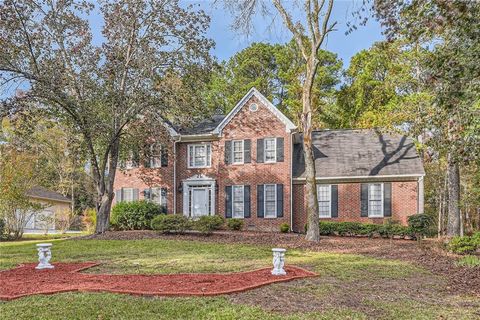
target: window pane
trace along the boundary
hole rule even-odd
[[[243,186],[233,186],[233,217],[236,218],[243,218],[244,216],[244,190]]]
[[[265,161],[276,161],[276,139],[274,138],[268,138],[264,140],[265,146]]]
[[[319,209],[319,216],[322,217],[326,218],[327,217],[331,217],[330,209],[331,207],[331,202],[330,185],[317,185],[317,193]]]
[[[382,191],[382,185],[380,184],[370,184],[369,187],[369,216],[379,216],[379,217],[383,216],[382,200],[383,196]]]
[[[123,201],[129,202],[133,201],[133,188],[124,188],[123,191]]]
[[[276,217],[276,185],[265,185],[265,217]]]
[[[236,163],[243,163],[243,141],[233,141],[233,162]]]

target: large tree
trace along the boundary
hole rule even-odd
[[[318,54],[327,34],[334,30],[335,23],[330,21],[334,0],[310,0],[285,2],[281,0],[272,0],[273,7],[280,16],[284,25],[292,34],[301,58],[304,69],[301,79],[301,91],[302,111],[300,117],[300,125],[303,135],[303,146],[305,162],[306,194],[306,208],[308,225],[306,239],[310,241],[319,241],[320,237],[319,230],[319,214],[316,187],[316,174],[313,149],[312,134],[314,127],[313,121],[314,103],[314,85],[320,63]],[[251,21],[258,9],[268,14],[270,5],[260,0],[252,0],[236,1],[226,0],[228,7],[235,13],[236,17],[234,24],[238,28],[251,26]],[[301,20],[295,20],[295,7],[301,7]],[[316,110],[322,113],[322,108]]]
[[[478,160],[480,152],[480,135],[478,131],[480,88],[478,80],[480,76],[480,41],[480,3],[476,1],[446,0],[410,1],[376,0],[374,4],[374,12],[386,28],[387,35],[391,38],[402,38],[414,45],[422,45],[431,51],[423,66],[423,85],[433,96],[432,108],[420,110],[418,118],[422,127],[431,135],[429,142],[439,153],[447,158],[448,210],[447,236],[459,235],[461,230],[460,165]]]
[[[207,93],[209,104],[215,106],[225,106],[227,113],[251,87],[256,87],[283,112],[298,125],[302,109],[302,77],[305,72],[305,65],[294,40],[287,43],[282,44],[254,43],[236,54],[227,61],[223,62],[213,74]],[[341,75],[342,63],[334,53],[324,50],[319,50],[318,55],[319,64],[312,91],[314,108],[321,107],[334,99],[336,90],[335,86],[339,84]],[[322,127],[322,113],[313,111],[313,122],[316,127]]]
[[[204,12],[182,7],[178,1],[104,0],[98,5],[86,0],[5,0],[0,3],[0,89],[7,94],[2,95],[4,114],[26,107],[47,109],[82,136],[96,189],[97,232],[104,232],[108,229],[111,204],[114,196],[113,187],[122,137],[126,131],[130,130],[143,116],[164,118],[181,117],[192,110],[186,108],[184,103],[190,101],[182,83],[183,75],[193,70],[197,73],[209,60],[208,50],[214,45],[204,36],[210,21]],[[101,20],[103,24],[101,37],[91,34],[90,22],[94,20]]]

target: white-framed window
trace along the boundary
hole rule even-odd
[[[267,218],[276,218],[277,216],[277,191],[276,184],[268,184],[264,185],[264,217]]]
[[[122,188],[122,201],[126,202],[130,202],[134,200],[134,189],[132,188]]]
[[[276,162],[276,138],[265,138],[264,141],[264,162],[267,163],[272,162]]]
[[[157,168],[161,167],[161,162],[162,148],[161,144],[155,143],[154,143],[150,145],[149,156],[149,160],[150,168]]]
[[[188,146],[188,168],[205,168],[211,166],[211,144],[193,144]]]
[[[322,218],[330,218],[331,216],[331,185],[327,184],[321,184],[317,185],[317,192],[319,211],[319,217]]]
[[[125,162],[125,168],[128,169],[133,169],[138,167],[139,163],[139,159],[138,152],[134,151],[130,151],[129,154],[128,158]]]
[[[368,217],[384,217],[384,207],[383,203],[384,187],[383,183],[374,183],[368,185]]]
[[[235,218],[244,218],[244,186],[242,185],[235,185],[233,186],[232,187],[232,217]]]
[[[244,140],[233,140],[232,143],[233,164],[243,164],[244,162]]]

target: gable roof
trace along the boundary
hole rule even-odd
[[[211,117],[201,121],[196,124],[192,127],[188,128],[182,128],[178,129],[178,133],[182,135],[196,135],[212,133],[223,120],[226,116],[227,115],[222,115],[216,114]]]
[[[33,198],[37,198],[41,199],[52,200],[62,202],[66,202],[71,203],[71,199],[67,198],[61,194],[57,192],[49,190],[45,188],[38,186],[31,188],[27,193],[27,195]]]
[[[413,140],[405,136],[381,133],[376,130],[326,130],[313,132],[312,137],[314,148],[315,165],[317,178],[359,178],[392,176],[393,177],[416,177],[425,175],[422,162],[416,151]],[[293,178],[304,178],[305,166],[302,143],[295,143],[293,154]]]
[[[213,131],[213,133],[221,135],[223,129],[233,118],[237,114],[250,98],[254,96],[258,99],[281,121],[285,124],[287,133],[297,128],[290,119],[289,119],[277,108],[263,95],[253,86],[248,92],[237,104],[228,114],[218,125]]]

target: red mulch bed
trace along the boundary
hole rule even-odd
[[[221,274],[177,274],[155,275],[124,275],[88,274],[78,272],[97,265],[99,263],[87,262],[85,263],[56,263],[54,269],[39,270],[35,269],[36,264],[25,264],[13,269],[0,272],[0,300],[10,300],[26,296],[38,294],[50,294],[71,291],[83,291],[125,293],[139,295],[180,296],[209,296],[240,292],[277,282],[283,282],[295,279],[317,276],[312,272],[298,267],[290,266],[284,267],[288,275],[282,276],[272,276],[270,267],[252,271]]]

